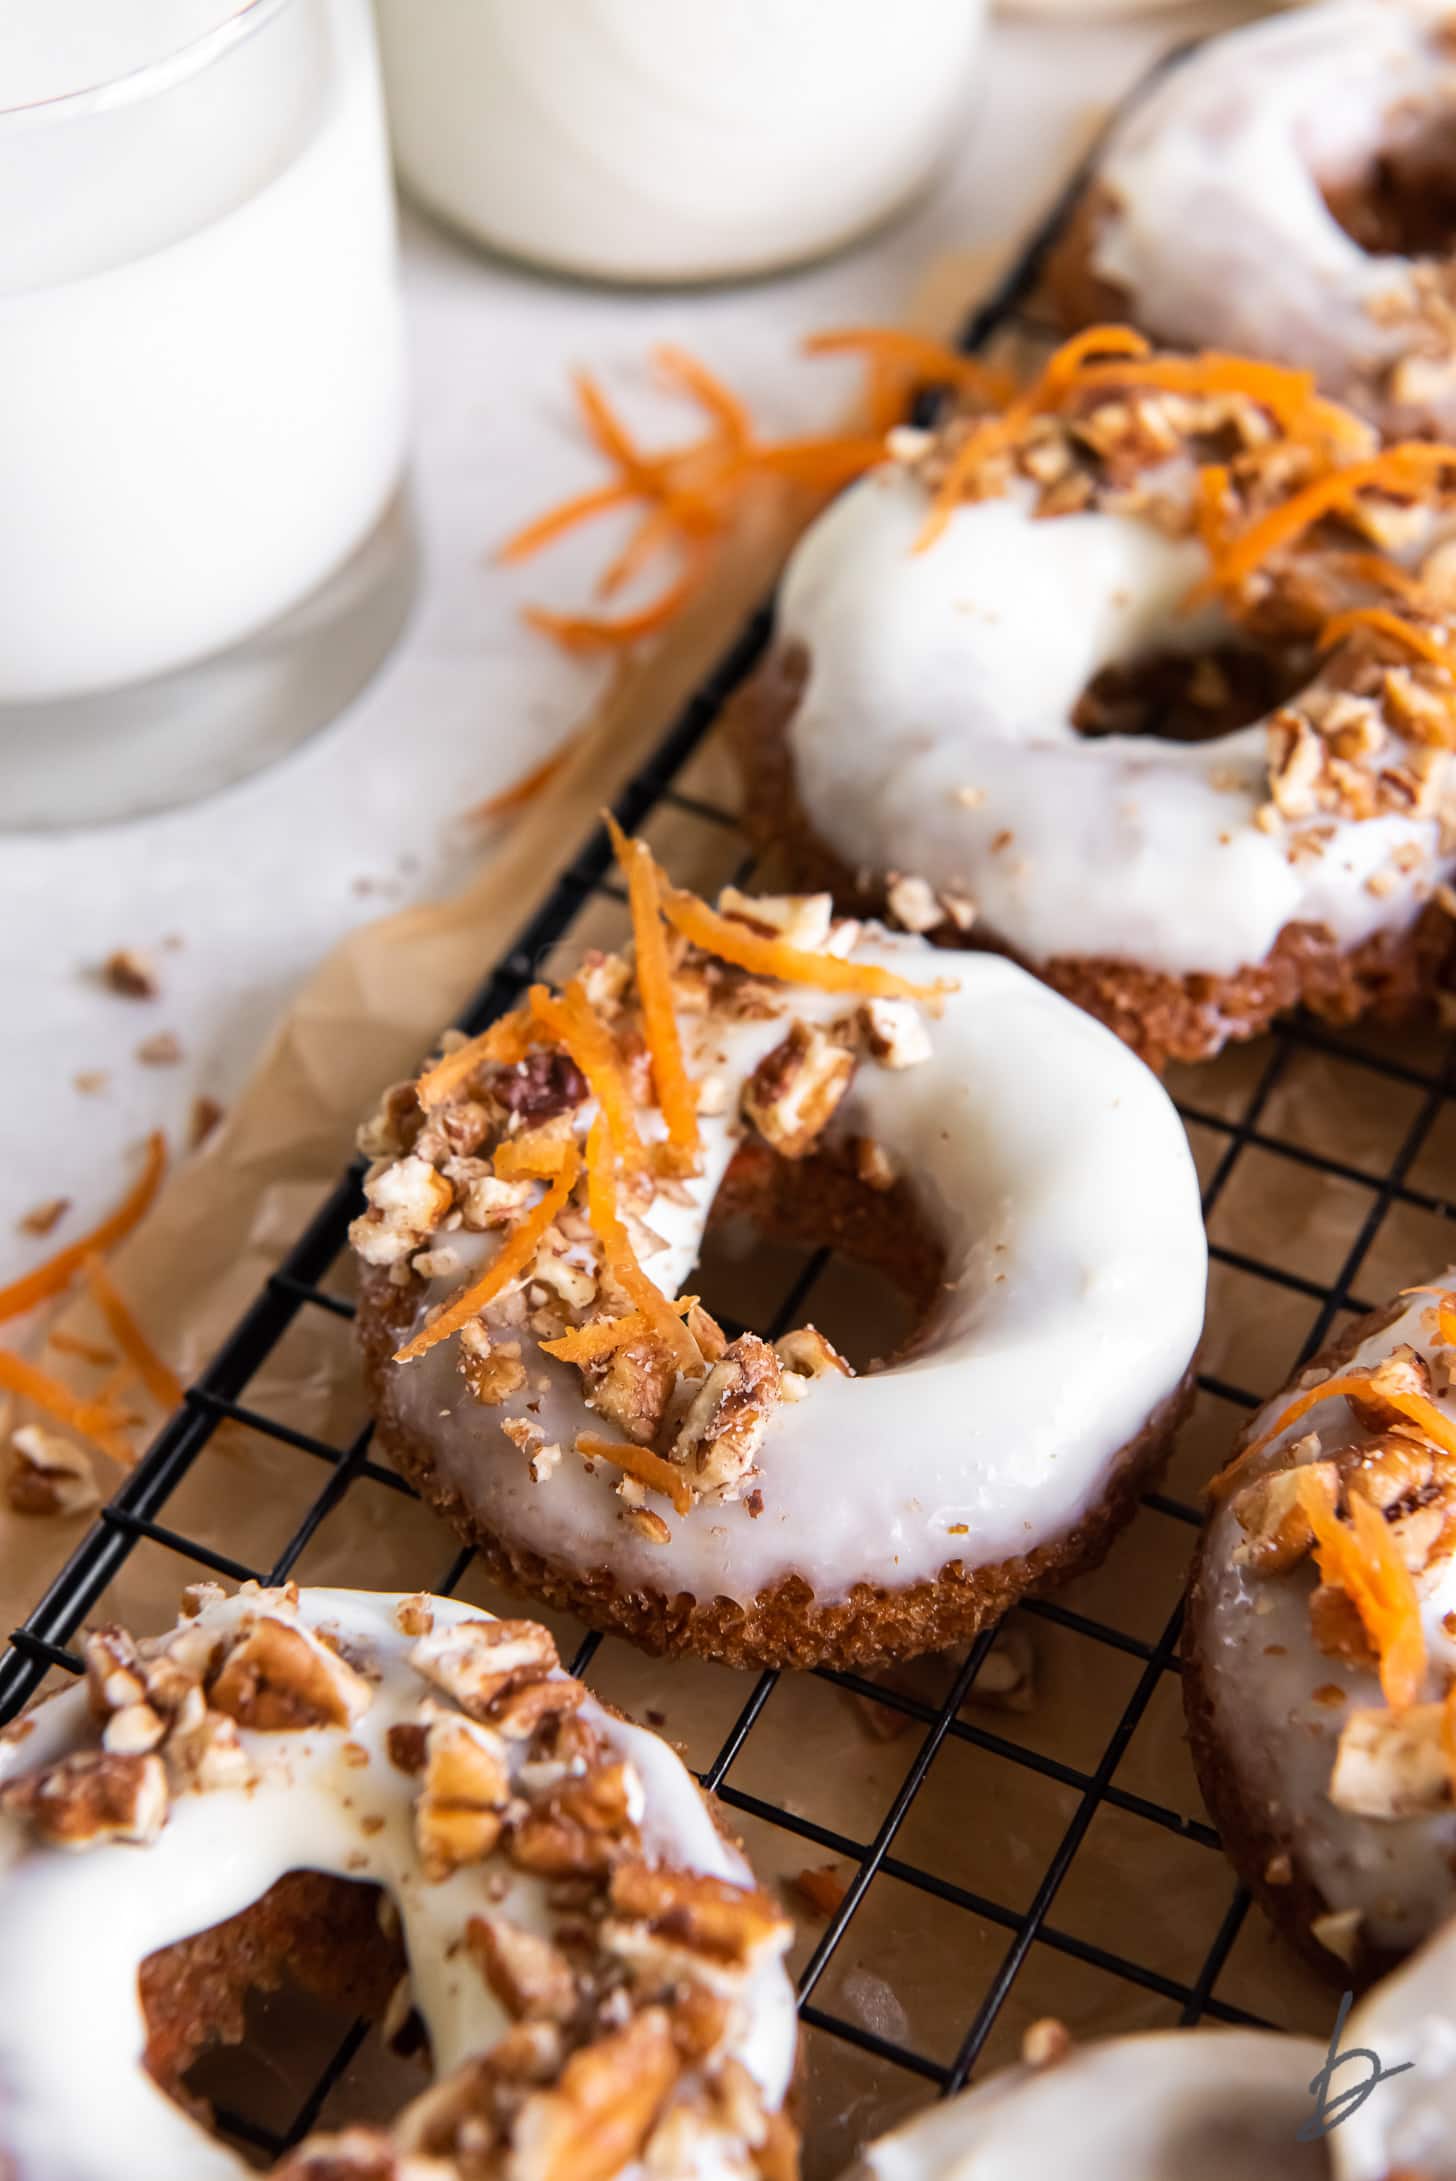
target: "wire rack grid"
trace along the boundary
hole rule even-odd
[[[1057,1975],[1084,1971],[1157,2004],[1153,2020],[1258,2023],[1267,2017],[1219,1991],[1249,1907],[1222,1863],[1216,1833],[1186,1803],[1129,1785],[1124,1764],[1144,1719],[1176,1681],[1180,1605],[1139,1634],[1121,1614],[1047,1596],[1017,1609],[1032,1626],[1110,1655],[1125,1674],[1122,1697],[1078,1762],[1049,1751],[976,1705],[977,1685],[995,1638],[987,1631],[926,1690],[830,1669],[802,1678],[876,1709],[893,1756],[873,1819],[857,1830],[815,1807],[757,1791],[750,1757],[770,1718],[781,1676],[737,1676],[725,1728],[695,1768],[750,1836],[756,1858],[775,1839],[783,1866],[820,1854],[845,1867],[842,1899],[798,1952],[801,2017],[812,2033],[863,2058],[896,2086],[873,2101],[878,2115],[960,2088],[995,2047],[996,2024],[1034,1952]],[[1198,1146],[1215,1279],[1254,1281],[1300,1315],[1296,1362],[1314,1352],[1345,1314],[1371,1306],[1361,1282],[1391,1212],[1444,1221],[1450,1211],[1440,1186],[1422,1180],[1429,1150],[1452,1108],[1452,1067],[1439,1049],[1347,1039],[1297,1019],[1246,1053],[1232,1089],[1218,1072],[1190,1074],[1179,1106]],[[149,1542],[210,1576],[278,1583],[300,1566],[319,1530],[361,1486],[409,1497],[403,1482],[371,1456],[367,1427],[341,1445],[299,1430],[249,1401],[250,1386],[289,1330],[353,1312],[328,1278],[346,1252],[346,1226],[361,1204],[357,1165],[342,1178],[0,1657],[0,1720],[14,1713],[54,1669],[77,1670],[70,1641],[133,1553]],[[1205,1860],[1219,1905],[1200,1958],[1172,1974],[1139,1926],[1101,1937],[1058,1915],[1058,1901],[1092,1831],[1110,1815],[1167,1836]],[[877,1886],[932,1912],[971,1918],[979,1940],[949,2025],[941,1980],[935,2035],[854,2002],[854,1980],[834,1978]],[[1042,1853],[1012,1900],[916,1849],[914,1812],[937,1766],[952,1751],[974,1753],[980,1777],[1049,1793]],[[250,1566],[168,1517],[174,1495],[229,1420],[261,1436],[318,1483],[270,1566]],[[718,833],[729,858],[738,858],[735,811],[702,783],[699,757],[725,701],[761,655],[771,627],[768,607],[758,613],[618,799],[615,814],[628,831],[668,818]],[[1286,1263],[1220,1237],[1220,1215],[1251,1161],[1275,1162],[1301,1186],[1358,1206],[1314,1260]],[[474,1032],[514,1003],[541,963],[593,905],[615,899],[609,844],[597,829],[461,1019]],[[1355,1066],[1392,1118],[1383,1156],[1286,1135],[1281,1117],[1293,1073]],[[356,2023],[333,2051],[306,2099],[280,2124],[264,2126],[244,2111],[220,2112],[219,2127],[260,2156],[275,2156],[313,2127],[359,2052],[367,2027]],[[964,335],[970,348],[1017,330],[1066,199]],[[1225,1434],[1262,1393],[1218,1358],[1198,1382]],[[799,1319],[830,1265],[822,1250],[800,1261],[765,1317],[773,1336]],[[1150,1493],[1142,1521],[1162,1517],[1165,1556],[1180,1570],[1200,1516],[1190,1497]],[[449,1594],[465,1581],[471,1556],[455,1551],[428,1586]],[[572,1667],[591,1681],[601,1639],[585,1636]]]

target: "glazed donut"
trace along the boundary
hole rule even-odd
[[[1350,2014],[1341,2041],[1342,2049],[1374,2052],[1384,2072],[1375,2091],[1348,2112],[1329,2139],[1336,2181],[1449,2181],[1456,2166],[1456,2033],[1453,2029],[1452,1993],[1456,1988],[1456,1925],[1448,1923],[1401,1967],[1376,1985]],[[1338,2090],[1361,2081],[1360,2062],[1354,2072],[1337,2078]]]
[[[1088,2181],[1276,2181],[1324,2181],[1329,2172],[1324,2144],[1297,2140],[1311,2109],[1309,2082],[1326,2055],[1314,2041],[1269,2032],[1205,2029],[1131,2035],[1073,2049],[1040,2065],[1008,2068],[866,2147],[843,2181],[1011,2181],[1074,2173]]]
[[[1174,1111],[1154,1079],[1100,1029],[1011,965],[832,919],[829,897],[723,897],[720,912],[661,883],[647,851],[622,843],[635,888],[635,958],[593,956],[560,1000],[540,988],[507,1024],[391,1094],[361,1140],[376,1162],[352,1239],[364,1266],[361,1323],[370,1393],[386,1451],[502,1578],[656,1650],[690,1650],[738,1664],[904,1656],[970,1635],[1025,1591],[1097,1558],[1166,1451],[1203,1321],[1205,1246],[1190,1155]],[[877,1263],[917,1305],[920,1326],[899,1357],[859,1377],[811,1325],[770,1341],[726,1332],[678,1291],[689,1281],[715,1204],[785,1238],[828,1243]],[[647,880],[675,933],[670,955]]]
[[[1312,370],[1326,391],[1352,404],[1393,434],[1456,428],[1456,321],[1451,302],[1451,244],[1456,225],[1456,171],[1450,146],[1456,119],[1456,69],[1444,0],[1325,0],[1216,36],[1162,77],[1115,126],[1076,215],[1048,267],[1048,288],[1069,327],[1109,317],[1128,319],[1169,344],[1241,350]]]
[[[1401,527],[1402,550],[1440,572],[1442,459],[1434,449],[1398,451],[1372,470],[1366,429],[1289,374],[1228,358],[1081,357],[1074,342],[1002,420],[952,422],[936,436],[892,434],[893,458],[842,495],[800,540],[782,581],[770,658],[737,699],[732,720],[753,836],[788,849],[797,883],[828,884],[846,902],[957,943],[962,932],[1004,949],[1107,1022],[1151,1062],[1203,1059],[1299,1002],[1343,1022],[1369,1009],[1399,1014],[1428,992],[1447,947],[1446,924],[1425,906],[1452,868],[1449,745],[1456,681],[1426,629],[1401,636],[1411,577],[1367,545]],[[1214,722],[1195,740],[1115,730],[1142,672],[1177,683],[1175,711]],[[1386,579],[1402,593],[1396,612],[1360,589]],[[1318,667],[1313,639],[1326,627],[1347,636]],[[1402,504],[1361,491],[1357,479],[1388,480]],[[1223,595],[1189,612],[1196,587]],[[1111,328],[1087,346],[1130,344]],[[1335,441],[1345,485],[1328,477]]]
[[[676,2176],[792,2176],[797,2166],[783,2106],[797,2050],[792,1992],[781,1961],[790,1927],[719,1832],[696,1784],[660,1738],[603,1709],[559,1669],[551,1636],[536,1623],[493,1620],[452,1599],[246,1585],[234,1596],[200,1585],[176,1629],[147,1642],[106,1627],[86,1639],[86,1681],[25,1713],[0,1742],[0,1992],[0,2168],[30,2181],[220,2181],[252,2171],[167,2095],[195,2054],[220,2035],[241,2035],[241,1993],[299,1963],[296,1915],[304,1898],[322,1933],[304,1934],[340,1998],[359,1996],[385,1937],[427,2033],[435,2083],[388,2125],[308,2141],[279,2168],[293,2181],[505,2171],[546,2181],[601,2181],[639,2165]]]
[[[1221,1480],[1192,1571],[1184,1651],[1184,1688],[1195,1767],[1228,1853],[1273,1920],[1329,1973],[1363,1982],[1417,1945],[1456,1908],[1456,1809],[1452,1805],[1448,1696],[1456,1670],[1456,1394],[1450,1386],[1456,1299],[1426,1289],[1401,1298],[1357,1325],[1254,1418]]]

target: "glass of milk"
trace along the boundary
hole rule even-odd
[[[968,117],[967,100],[985,0],[377,0],[391,128],[400,176],[423,205],[487,245],[547,267],[595,278],[667,285],[757,275],[824,254],[883,220],[919,191]]]
[[[412,559],[401,491],[405,414],[393,215],[369,0],[2,0],[0,53],[0,826],[55,825],[121,817],[217,788],[291,746],[335,714],[381,660],[408,610]]]

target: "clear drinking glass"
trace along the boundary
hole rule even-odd
[[[405,411],[393,209],[369,0],[3,0],[0,28],[0,826],[44,826],[122,817],[205,793],[264,764],[332,717],[379,663],[401,628],[412,589],[413,556],[402,487]]]

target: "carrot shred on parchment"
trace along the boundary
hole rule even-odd
[[[148,1209],[160,1184],[166,1161],[165,1140],[158,1131],[148,1137],[144,1170],[118,1206],[89,1233],[57,1252],[17,1280],[0,1289],[0,1321],[14,1317],[63,1292],[89,1255],[106,1252],[132,1231]]]
[[[1351,1493],[1348,1502],[1349,1525],[1338,1519],[1322,1481],[1307,1470],[1299,1475],[1299,1498],[1314,1532],[1316,1555],[1322,1580],[1344,1590],[1354,1605],[1379,1660],[1382,1691],[1390,1707],[1401,1710],[1416,1700],[1426,1668],[1426,1646],[1415,1582],[1383,1514],[1367,1498]]]
[[[136,1457],[121,1433],[130,1419],[109,1399],[85,1400],[75,1396],[65,1384],[12,1352],[0,1350],[0,1389],[16,1394],[74,1432],[118,1464],[129,1468]]]
[[[184,1392],[180,1379],[153,1347],[100,1258],[92,1252],[84,1261],[83,1274],[92,1296],[119,1350],[154,1401],[169,1414],[182,1404]]]
[[[396,1351],[394,1361],[401,1363],[413,1360],[459,1330],[509,1284],[527,1271],[543,1238],[569,1196],[580,1171],[580,1160],[572,1144],[559,1172],[539,1201],[514,1229],[485,1271],[437,1312],[409,1341]]]

